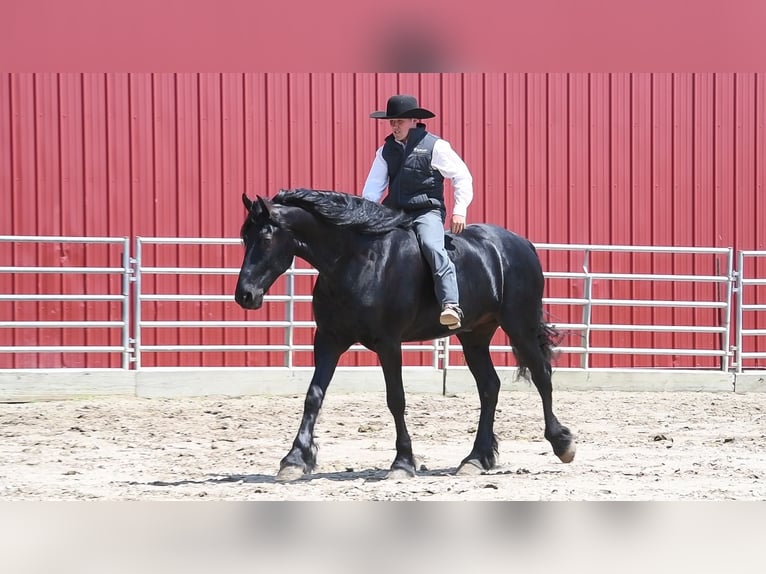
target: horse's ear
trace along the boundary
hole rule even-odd
[[[257,199],[262,209],[267,215],[269,219],[273,219],[272,214],[273,216],[273,203],[267,199],[260,197],[262,196],[257,196]]]
[[[242,195],[242,201],[248,212],[251,211],[252,206],[252,202],[244,192]]]

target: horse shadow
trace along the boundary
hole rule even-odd
[[[257,484],[290,484],[278,482],[275,475],[257,473],[253,474],[226,474],[199,480],[185,479],[174,481],[166,481],[158,480],[146,482],[130,481],[129,485],[136,485],[162,487],[174,487],[190,485],[216,485],[232,483]],[[315,472],[302,478],[297,482],[308,482],[323,479],[340,482],[353,482],[361,479],[365,482],[378,482],[387,480],[389,469],[371,469],[339,471],[331,472]],[[457,467],[421,470],[417,472],[415,479],[422,477],[447,477],[456,475]]]

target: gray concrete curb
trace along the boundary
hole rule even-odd
[[[40,400],[54,400],[103,396],[169,397],[220,395],[236,396],[305,394],[312,372],[311,368],[253,368],[249,369],[146,369],[138,371],[105,369],[0,370],[0,402]],[[739,374],[709,371],[631,369],[623,370],[603,369],[599,370],[560,369],[553,372],[554,391],[693,391],[749,393],[766,391],[766,373],[745,373]],[[329,391],[335,393],[384,392],[385,386],[381,370],[377,367],[363,368],[338,368]],[[404,369],[405,390],[410,393],[442,393],[444,381],[443,372],[429,367]],[[468,369],[450,369],[446,376],[446,393],[474,392],[475,384]],[[500,369],[501,390],[537,392],[529,381],[516,379],[516,369]]]

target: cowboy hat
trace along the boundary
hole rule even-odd
[[[426,119],[435,117],[434,113],[426,109],[418,107],[417,99],[413,96],[409,95],[394,95],[388,99],[386,111],[377,111],[370,114],[370,117],[376,119],[407,119],[411,118],[418,119]]]

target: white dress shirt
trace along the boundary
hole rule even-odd
[[[450,179],[453,186],[455,202],[452,214],[465,216],[469,205],[473,198],[473,187],[471,174],[467,166],[446,140],[438,139],[434,144],[431,163],[431,167],[439,171],[445,179]],[[388,186],[389,181],[387,163],[382,155],[383,145],[376,152],[375,157],[362,192],[362,197],[377,202],[381,200]]]

